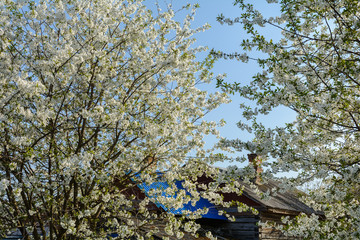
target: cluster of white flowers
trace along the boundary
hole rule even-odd
[[[196,6],[186,6],[182,11],[191,8],[182,22],[174,20],[176,11],[170,8],[155,13],[145,7],[141,0],[57,1],[23,1],[0,1],[0,177],[1,206],[0,230],[28,225],[37,226],[42,229],[49,228],[50,238],[104,238],[107,234],[104,229],[110,228],[122,238],[138,234],[139,227],[147,223],[146,219],[154,219],[158,216],[148,210],[149,199],[136,199],[137,195],[132,193],[137,181],[145,181],[149,184],[159,179],[153,174],[155,170],[167,171],[161,181],[185,180],[208,172],[206,164],[199,164],[195,174],[192,168],[180,167],[186,162],[185,156],[193,151],[205,163],[207,152],[202,150],[204,134],[217,134],[215,122],[200,121],[205,113],[228,101],[226,93],[209,94],[195,87],[198,81],[209,82],[214,78],[210,70],[214,59],[210,57],[200,63],[195,56],[206,47],[192,48],[194,40],[191,36],[208,28],[207,24],[197,29],[190,29]],[[180,206],[190,200],[184,193],[177,198],[168,197],[163,200],[169,206]],[[171,223],[175,219],[170,216],[168,233],[184,236],[177,231],[180,227]],[[40,219],[31,216],[35,207]],[[134,210],[138,208],[138,219],[134,222]],[[188,225],[189,232],[195,232],[197,227]],[[186,187],[195,189],[189,182]],[[209,193],[208,197],[217,198]]]
[[[323,212],[324,218],[317,215],[309,216],[304,215],[286,222],[289,226],[285,228],[290,235],[301,236],[311,239],[360,239],[360,214],[358,204],[359,199],[360,177],[359,145],[360,127],[359,98],[360,94],[359,65],[358,57],[360,53],[358,45],[360,37],[358,22],[358,5],[349,0],[342,0],[334,2],[321,0],[298,0],[294,1],[279,1],[280,16],[262,20],[269,26],[281,30],[282,38],[277,43],[261,35],[257,25],[261,25],[259,12],[255,10],[250,1],[237,1],[244,12],[236,22],[241,23],[250,37],[241,44],[244,51],[256,49],[261,51],[269,57],[257,61],[265,71],[254,76],[253,80],[249,85],[229,84],[222,81],[221,86],[230,92],[238,91],[242,97],[256,102],[259,106],[252,108],[245,104],[241,105],[245,119],[252,120],[250,127],[243,123],[238,124],[241,129],[251,129],[255,136],[254,141],[246,142],[239,140],[222,140],[222,146],[240,151],[247,150],[270,156],[276,159],[269,164],[273,173],[294,171],[298,173],[289,185],[306,183],[319,179],[325,184],[321,188],[309,189],[310,197],[305,199],[311,206]],[[257,119],[258,114],[265,114],[280,105],[290,108],[298,114],[296,120],[283,127],[267,129]],[[234,23],[221,17],[220,21]]]

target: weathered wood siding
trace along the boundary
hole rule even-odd
[[[303,238],[296,237],[292,237],[286,236],[282,233],[279,231],[275,229],[267,228],[260,228],[259,232],[259,236],[260,240],[300,240]]]
[[[229,223],[229,226],[231,230],[231,236],[235,238],[232,239],[245,240],[259,240],[259,230],[258,223],[259,219],[258,217],[253,215],[254,216],[237,216],[235,222]]]
[[[203,229],[207,231],[210,230],[214,235],[223,237],[223,239],[234,240],[259,240],[259,229],[257,224],[259,220],[257,216],[237,216],[235,222],[218,220],[202,219],[201,224]]]
[[[262,240],[300,240],[303,238],[296,237],[286,236],[280,231],[273,228],[268,228],[260,227],[259,230],[259,239]],[[266,212],[262,212],[260,218],[262,222],[272,222],[278,224],[282,224],[281,219],[283,217],[287,215]]]

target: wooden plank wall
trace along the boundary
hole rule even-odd
[[[274,228],[260,228],[259,231],[259,236],[260,240],[300,240],[303,238],[297,237],[285,236],[281,231],[277,230]],[[281,217],[287,216],[282,214],[277,214],[265,212],[262,212],[260,218],[262,222],[272,222],[278,224],[282,224]]]
[[[215,236],[222,237],[218,239],[237,240],[259,240],[259,229],[257,224],[260,219],[256,216],[236,216],[236,222],[226,221],[221,220],[203,219],[199,222],[204,230],[210,230]]]
[[[214,235],[220,237],[217,239],[236,240],[300,240],[303,238],[286,236],[278,230],[271,228],[259,228],[258,223],[260,219],[264,222],[267,221],[275,222],[280,224],[281,220],[282,214],[265,213],[263,212],[261,216],[249,215],[239,215],[235,216],[235,222],[211,219],[202,219],[199,222],[205,231],[211,231]]]
[[[259,234],[260,236],[260,240],[300,240],[303,238],[295,237],[285,236],[284,234],[277,230],[268,228],[261,228]]]

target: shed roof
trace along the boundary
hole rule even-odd
[[[308,206],[299,199],[299,195],[300,191],[284,191],[286,192],[277,191],[276,194],[271,195],[266,199],[262,199],[256,191],[248,184],[241,181],[241,182],[244,187],[243,195],[259,203],[268,210],[276,211],[277,210],[284,210],[289,212],[293,212],[295,214],[302,212],[308,214],[316,213],[319,214],[315,210]],[[273,180],[269,180],[265,183],[261,184],[255,184],[260,192],[265,193],[274,189],[279,189],[279,183]]]
[[[248,205],[248,206],[256,208],[260,211],[269,211],[293,215],[296,215],[302,212],[307,214],[311,214],[313,213],[322,215],[321,213],[316,211],[304,203],[299,199],[301,191],[297,190],[282,192],[277,190],[276,194],[272,194],[269,198],[263,199],[258,192],[265,193],[274,189],[280,189],[280,183],[276,181],[272,180],[268,180],[260,184],[255,182],[256,183],[251,184],[239,179],[240,184],[244,187],[243,193],[240,196],[236,194],[228,193],[223,193],[225,201],[233,201],[231,200],[242,202]],[[202,177],[197,180],[201,183],[208,183],[214,180],[210,178],[206,177]]]

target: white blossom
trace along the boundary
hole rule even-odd
[[[197,88],[196,83],[201,82],[210,83],[214,78],[211,68],[213,57],[199,61],[196,55],[207,47],[192,48],[194,41],[192,35],[208,29],[208,25],[195,29],[190,28],[196,6],[190,6],[179,11],[185,14],[184,20],[176,20],[178,11],[170,7],[163,11],[153,12],[146,7],[141,0],[59,1],[14,1],[0,1],[0,146],[0,196],[7,203],[0,205],[0,231],[12,229],[22,224],[54,229],[48,237],[56,239],[105,239],[108,233],[104,229],[110,229],[119,234],[119,238],[142,237],[137,230],[160,216],[147,209],[151,198],[140,199],[130,194],[141,181],[150,184],[158,180],[154,171],[166,172],[161,181],[170,182],[192,179],[187,185],[197,199],[193,177],[210,172],[206,163],[212,163],[211,154],[203,149],[205,133],[217,135],[216,123],[201,120],[205,113],[229,101],[225,93],[210,94]],[[179,207],[191,200],[184,190],[174,197],[178,190],[174,187],[165,191],[170,195],[157,198],[165,205]],[[170,214],[165,214],[160,217],[167,225],[168,233],[182,237],[181,227],[183,223]],[[203,194],[221,205],[221,199],[213,188]],[[205,209],[191,214],[188,220],[199,218]],[[196,224],[188,228],[194,234],[199,228]],[[200,158],[187,159],[189,153],[193,153]],[[103,229],[93,229],[100,220]],[[199,159],[202,164],[193,169]],[[36,213],[41,219],[30,217]],[[16,210],[29,215],[17,214]],[[156,159],[150,164],[149,158]],[[158,189],[154,194],[161,194]]]
[[[324,214],[325,219],[319,218],[321,214],[309,216],[304,214],[294,219],[283,219],[288,227],[276,226],[290,236],[303,237],[307,239],[359,239],[360,219],[358,203],[359,195],[359,128],[360,117],[359,112],[359,52],[358,41],[360,37],[358,29],[358,3],[346,0],[332,2],[321,0],[298,0],[294,1],[266,1],[270,3],[276,2],[281,12],[278,16],[273,16],[268,19],[262,16],[250,1],[236,1],[243,11],[241,17],[236,22],[242,25],[249,35],[241,44],[242,49],[250,55],[252,50],[261,51],[265,57],[261,59],[251,58],[256,60],[264,70],[255,75],[248,85],[229,84],[221,80],[220,85],[225,91],[238,92],[242,97],[257,103],[256,107],[240,104],[244,118],[252,123],[241,122],[237,125],[244,130],[251,130],[255,139],[248,141],[223,139],[220,143],[224,148],[232,148],[238,151],[248,150],[272,158],[268,165],[273,173],[296,173],[292,179],[285,179],[287,184],[281,187],[286,190],[295,185],[314,184],[313,188],[307,190],[309,194],[305,199],[308,204]],[[267,114],[280,105],[295,111],[296,119],[282,127],[266,128],[258,119],[259,114]],[[281,34],[281,39],[277,41],[268,39],[256,25],[261,25],[261,21],[268,28]],[[234,25],[235,21],[228,20],[224,17],[220,17],[220,22]],[[225,52],[217,57],[228,57]],[[322,186],[315,185],[321,179]],[[232,169],[233,172],[241,172],[236,169]]]

